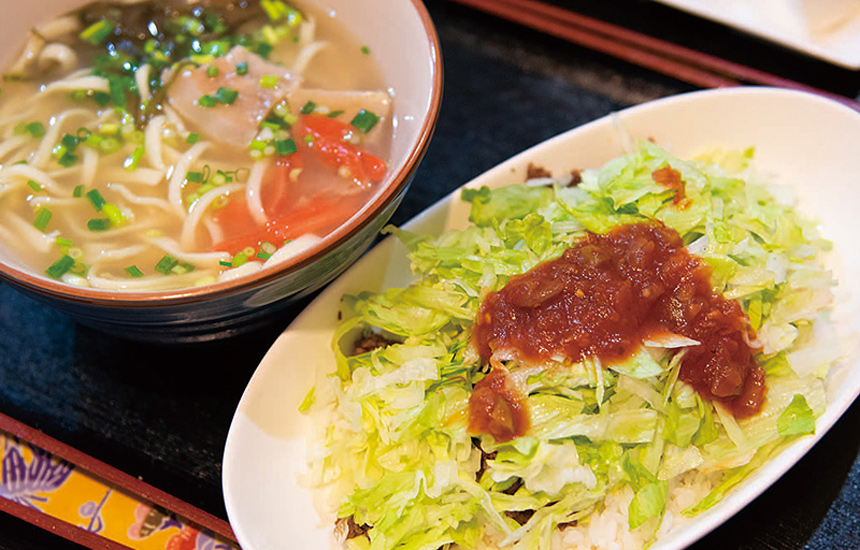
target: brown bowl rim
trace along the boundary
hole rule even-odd
[[[443,80],[440,42],[432,18],[421,0],[410,0],[422,23],[429,41],[432,77],[432,94],[430,104],[416,144],[399,171],[391,178],[390,183],[345,224],[300,255],[295,260],[273,269],[262,269],[258,272],[240,276],[233,280],[195,287],[158,291],[115,291],[80,287],[46,279],[18,269],[0,261],[0,278],[35,293],[67,301],[116,308],[131,306],[149,308],[178,305],[234,295],[266,285],[287,273],[298,272],[340,246],[366,227],[373,218],[373,214],[384,210],[408,185],[429,145],[441,107]]]

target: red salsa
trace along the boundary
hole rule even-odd
[[[480,356],[487,361],[495,354],[535,365],[559,359],[576,361],[595,356],[605,365],[626,359],[636,352],[645,340],[668,332],[696,340],[700,344],[684,347],[679,376],[705,398],[723,403],[736,417],[749,417],[760,410],[766,392],[764,371],[757,365],[749,342],[756,337],[738,303],[711,290],[709,266],[686,251],[678,232],[657,222],[620,226],[603,235],[591,234],[558,257],[510,280],[501,290],[488,294],[479,310],[472,337]],[[520,410],[524,408],[511,391],[498,392],[499,383],[492,373],[477,383],[470,401],[470,423],[473,433],[489,433],[504,441],[525,433],[529,423],[518,421],[515,432],[492,431],[494,410],[506,410],[492,399],[505,401],[507,409]]]

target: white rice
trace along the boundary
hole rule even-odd
[[[576,526],[557,531],[553,539],[553,550],[633,550],[645,548],[650,541],[655,525],[650,522],[632,531],[629,530],[627,510],[635,494],[628,485],[619,490],[610,494],[605,498],[602,508],[589,516]],[[668,500],[665,514],[656,535],[657,539],[691,519],[682,514],[683,510],[705,498],[723,475],[719,472],[707,475],[694,470],[669,481]]]

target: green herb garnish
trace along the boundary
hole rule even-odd
[[[379,121],[379,117],[373,112],[361,109],[355,116],[350,123],[351,125],[364,133],[368,133]]]
[[[44,232],[52,216],[52,212],[46,208],[41,207],[36,209],[36,217],[33,223],[34,226],[40,231]]]
[[[97,211],[101,211],[103,207],[106,203],[106,201],[99,191],[96,189],[92,189],[85,194]]]
[[[316,104],[312,101],[308,101],[300,110],[301,114],[307,115],[313,113],[316,107]]]
[[[275,88],[278,83],[278,77],[273,75],[268,75],[261,77],[260,82],[261,87],[268,88]]]
[[[67,272],[70,270],[76,261],[68,255],[65,255],[52,264],[46,269],[45,273],[49,276],[55,279],[59,279]]]
[[[111,220],[107,218],[96,218],[88,220],[87,224],[87,228],[91,231],[105,231],[111,228]]]
[[[238,90],[233,89],[228,87],[219,87],[219,88],[213,97],[216,100],[221,103],[229,105],[235,102],[239,94]]]
[[[114,32],[115,28],[114,24],[110,21],[106,19],[101,19],[91,25],[79,34],[81,39],[95,45],[100,45]]]
[[[276,142],[276,148],[279,155],[287,155],[295,153],[298,151],[296,143],[293,139],[288,139],[284,140],[280,140]]]
[[[169,275],[174,267],[179,264],[179,260],[173,257],[166,253],[158,262],[155,267],[155,271],[164,275]]]

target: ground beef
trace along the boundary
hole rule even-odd
[[[478,448],[481,453],[481,459],[479,468],[476,474],[476,481],[480,482],[482,475],[486,471],[487,467],[487,460],[493,460],[496,456],[496,452],[491,453],[487,453],[481,449],[477,442],[477,439],[472,438],[472,445],[477,448]]]
[[[574,527],[578,525],[578,521],[574,520],[573,521],[560,523],[557,525],[558,529],[562,531],[568,528],[570,528]]]
[[[354,521],[354,516],[351,515],[345,518],[339,518],[336,522],[336,530],[346,530],[346,539],[352,539],[361,536],[367,537],[367,534],[371,527],[365,524],[359,525]]]
[[[506,511],[505,515],[516,521],[519,525],[523,525],[534,515],[535,511],[533,510],[522,510],[520,511]]]
[[[378,333],[368,332],[357,339],[354,350],[354,355],[358,355],[370,352],[374,350],[386,347],[397,342],[388,339]]]
[[[538,166],[532,163],[529,163],[527,169],[527,179],[544,178],[552,177],[552,173],[544,167]]]
[[[552,178],[553,176],[551,172],[545,168],[531,163],[528,164],[526,177],[527,179],[544,178]],[[572,180],[568,183],[568,187],[573,187],[578,185],[582,181],[581,170],[575,169],[570,172]]]

